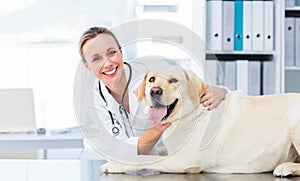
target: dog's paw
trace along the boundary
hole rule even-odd
[[[114,173],[123,173],[124,171],[123,172],[120,166],[119,167],[117,163],[109,162],[104,164],[100,167],[101,172],[105,174]]]
[[[293,174],[293,165],[292,167],[291,163],[285,162],[287,163],[283,163],[276,167],[274,171],[273,170],[273,174],[274,176],[283,177],[288,176]]]

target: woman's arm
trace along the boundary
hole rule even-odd
[[[200,102],[204,107],[208,107],[208,110],[211,110],[219,105],[220,102],[225,99],[226,94],[230,92],[231,91],[227,88],[222,86],[214,86],[208,85],[205,91],[205,94],[200,98]]]
[[[138,155],[147,155],[152,150],[154,146],[160,138],[162,134],[162,133],[172,124],[168,122],[164,124],[157,123],[159,124],[157,124],[151,125],[141,136],[138,141]]]

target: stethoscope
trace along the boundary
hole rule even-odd
[[[123,119],[123,113],[124,113],[128,124],[130,127],[132,135],[133,135],[133,131],[129,120],[129,116],[126,110],[125,109],[124,104],[124,100],[125,94],[128,89],[128,87],[131,81],[132,73],[132,69],[129,63],[125,62],[123,63],[129,67],[129,72],[130,72],[128,80],[125,88],[122,94],[122,97],[121,102],[119,105],[119,111]],[[112,125],[113,125],[111,132],[112,130],[112,132],[115,136],[119,134],[120,132],[119,128],[117,127],[115,123],[117,123],[118,124],[120,128],[122,128],[121,124],[114,118],[112,113],[109,109],[108,112],[110,116]],[[106,104],[107,107],[108,105],[108,104],[102,92],[101,87],[100,80],[98,83],[99,89],[99,93],[102,98]],[[127,136],[129,136],[125,124],[124,125]],[[124,124],[124,120],[122,120],[123,122]]]

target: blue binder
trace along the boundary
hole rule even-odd
[[[241,0],[235,0],[234,3],[234,22],[234,50],[243,50],[243,1]]]

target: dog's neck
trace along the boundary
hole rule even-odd
[[[195,118],[200,116],[204,113],[208,111],[207,108],[208,107],[205,107],[201,104],[196,104],[198,105],[194,107],[193,110],[184,114],[180,117],[176,117],[175,119],[168,119],[164,122],[170,122],[174,123],[180,120],[184,120],[188,119],[191,120],[195,120]],[[196,120],[198,120],[197,118]]]
[[[203,122],[199,120],[203,120],[202,117],[207,115],[208,111],[199,103],[195,108],[194,106],[191,112],[184,114],[179,118],[172,120],[172,124],[163,134],[162,138],[164,143],[168,149],[168,153],[173,153],[178,150],[179,147],[187,141],[190,135],[194,132],[195,128],[198,124],[207,124],[206,121]],[[168,139],[172,137],[176,137],[176,141],[174,143],[174,139]],[[199,132],[200,136],[203,133]],[[201,137],[198,138],[201,139]]]

